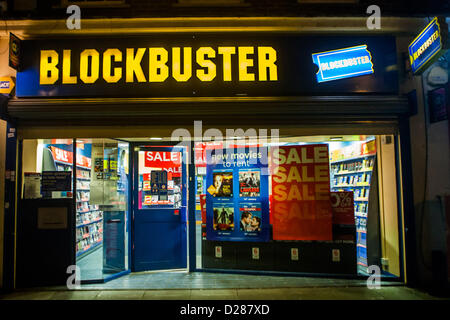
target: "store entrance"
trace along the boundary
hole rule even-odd
[[[183,147],[163,146],[154,147],[138,145],[134,147],[134,159],[133,226],[133,271],[165,270],[170,269],[181,269],[187,267],[187,186],[186,151]]]

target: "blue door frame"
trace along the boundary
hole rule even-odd
[[[153,270],[180,269],[187,268],[187,220],[188,215],[187,198],[187,193],[188,189],[186,164],[187,154],[186,149],[181,147],[167,146],[154,146],[138,144],[132,144],[133,183],[132,208],[132,260],[131,267],[134,272]],[[139,209],[139,201],[141,201],[139,194],[139,185],[141,178],[139,174],[139,151],[168,152],[180,152],[182,157],[181,181],[182,199],[181,207],[175,208],[169,205],[155,205],[149,208],[143,208]]]

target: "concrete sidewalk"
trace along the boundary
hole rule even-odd
[[[18,291],[8,294],[0,295],[0,300],[450,300],[450,298],[436,297],[424,292],[403,286],[383,286],[379,289],[370,289],[361,286],[359,287],[316,287],[298,288],[232,289],[189,289],[127,290],[116,289],[112,290],[26,290]]]

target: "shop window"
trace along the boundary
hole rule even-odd
[[[281,137],[278,144],[240,145],[238,149],[235,142],[219,144],[197,143],[195,147],[197,202],[197,251],[197,268],[261,270],[269,271],[367,275],[368,267],[375,264],[388,276],[400,276],[396,183],[394,136],[358,136]]]

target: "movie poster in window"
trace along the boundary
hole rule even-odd
[[[228,234],[234,230],[234,207],[233,203],[214,203],[213,208],[213,230],[222,234]]]
[[[260,170],[255,170],[239,170],[239,197],[259,197],[260,193]]]
[[[257,236],[261,231],[262,221],[261,202],[250,202],[248,203],[240,203],[239,214],[239,230],[246,236]]]
[[[231,198],[233,197],[233,170],[215,170],[213,173],[213,183],[212,187],[208,188],[208,192],[214,197],[218,198],[222,197]]]

